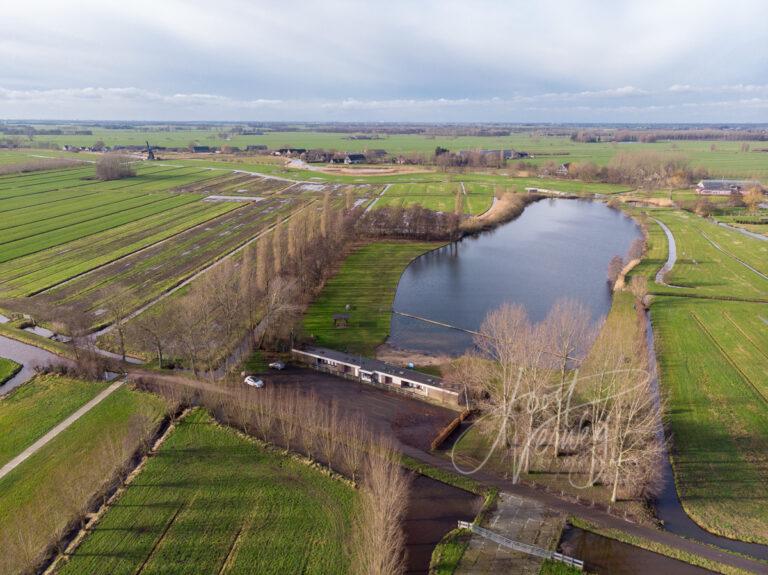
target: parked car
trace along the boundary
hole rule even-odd
[[[245,383],[250,386],[258,388],[263,388],[265,384],[263,380],[257,378],[249,375],[244,380]]]
[[[269,366],[270,368],[278,370],[282,370],[286,367],[284,362],[279,361],[275,361],[277,362],[270,363]]]

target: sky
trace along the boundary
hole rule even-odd
[[[768,0],[377,0],[302,2],[287,0],[4,0],[0,12],[0,119],[214,121],[517,122],[724,122],[768,122]]]

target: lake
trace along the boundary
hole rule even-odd
[[[394,310],[446,323],[466,329],[477,330],[488,312],[506,302],[521,303],[534,321],[542,320],[557,300],[566,297],[575,299],[587,306],[595,320],[608,313],[611,303],[611,293],[607,280],[608,263],[614,255],[625,256],[633,240],[641,236],[640,229],[631,218],[601,202],[586,200],[554,198],[542,200],[528,206],[518,218],[491,231],[468,237],[421,256],[410,264],[401,277],[394,302]],[[471,334],[393,314],[389,342],[394,347],[425,353],[459,355],[473,345]]]

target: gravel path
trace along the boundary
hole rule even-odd
[[[42,448],[48,443],[105,399],[121,386],[123,385],[124,381],[119,381],[114,383],[91,400],[85,404],[56,426],[34,443],[23,451],[0,469],[0,479],[1,479]]]

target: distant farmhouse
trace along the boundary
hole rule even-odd
[[[359,153],[353,153],[347,154],[344,158],[344,164],[357,164],[364,163],[366,159],[366,155]]]
[[[478,154],[482,156],[493,156],[498,157],[503,156],[503,160],[510,160],[528,158],[530,153],[511,149],[497,150],[481,149],[483,150],[462,150],[459,152],[459,156],[469,156],[474,154]]]
[[[295,359],[316,369],[373,384],[377,384],[386,388],[425,398],[445,404],[458,405],[460,398],[459,388],[449,384],[436,377],[410,369],[402,368],[377,360],[319,347],[306,347],[301,349],[295,348],[291,351]]]
[[[701,180],[697,185],[696,190],[699,195],[717,195],[722,196],[739,195],[743,195],[751,189],[755,187],[762,188],[760,182],[753,180]]]

